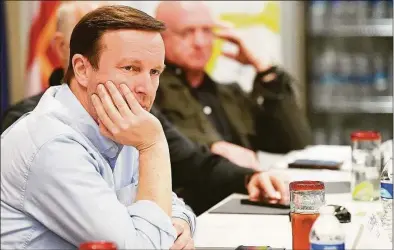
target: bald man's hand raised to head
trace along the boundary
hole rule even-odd
[[[224,52],[223,50],[222,54],[227,57],[235,60],[243,64],[247,65],[251,65],[255,68],[257,72],[261,72],[265,71],[273,66],[263,59],[256,57],[252,50],[248,47],[243,37],[236,33],[236,32],[232,27],[227,25],[223,25],[222,23],[218,23],[219,31],[214,34],[219,38],[234,44],[239,47],[237,53]],[[272,73],[269,75],[267,75],[265,81],[270,81],[276,76]]]

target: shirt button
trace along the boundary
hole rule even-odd
[[[118,149],[116,146],[112,146],[109,150],[109,153],[112,155],[110,157],[112,158],[116,156]]]
[[[182,71],[180,68],[176,68],[175,70],[175,74],[178,75],[179,75],[183,72]]]
[[[212,111],[211,107],[207,106],[206,105],[203,109],[204,114],[206,115],[210,115],[212,112]]]
[[[264,98],[261,96],[260,95],[257,99],[257,103],[258,105],[262,105],[264,102]]]

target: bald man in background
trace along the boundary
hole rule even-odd
[[[286,203],[288,200],[288,192],[283,182],[279,177],[267,172],[262,172],[255,169],[240,167],[217,155],[212,154],[203,147],[193,143],[176,129],[156,107],[152,107],[151,113],[157,117],[161,122],[168,142],[171,160],[173,189],[193,210],[198,215],[202,213],[232,193],[242,193],[249,194],[250,198],[254,200],[265,200],[275,203]],[[97,7],[97,3],[91,2],[72,2],[62,5],[58,12],[58,24],[53,43],[64,68],[68,68],[69,42],[72,29],[83,15],[89,11]],[[40,94],[11,107],[12,115],[8,120],[2,120],[3,131],[24,114],[33,110],[37,104],[42,94]],[[59,69],[51,75],[52,79],[51,85],[60,85],[63,77],[63,69]],[[118,158],[117,164],[129,164],[129,155],[127,151],[129,148],[125,147]],[[180,247],[176,244],[175,248]]]
[[[259,166],[255,152],[259,150],[274,153],[286,153],[292,150],[301,149],[312,143],[311,131],[305,115],[301,111],[296,99],[296,86],[292,77],[278,67],[268,64],[264,59],[256,57],[254,52],[248,47],[242,37],[233,30],[217,23],[206,5],[201,1],[186,2],[176,1],[161,1],[156,11],[156,18],[164,22],[167,28],[162,34],[166,48],[166,69],[162,76],[155,103],[162,113],[176,126],[179,131],[200,145],[204,145],[214,153],[220,155],[241,166],[255,168]],[[212,54],[213,43],[216,38],[235,44],[239,50],[235,53],[223,52],[223,55],[242,64],[253,66],[257,73],[253,85],[253,89],[250,95],[243,92],[237,83],[227,84],[220,84],[216,82],[205,72],[205,68]],[[219,32],[214,32],[214,28],[219,28]]]
[[[62,79],[64,74],[64,68],[67,68],[68,64],[69,48],[69,42],[71,35],[73,29],[77,23],[85,14],[94,9],[105,4],[106,2],[90,1],[92,2],[87,1],[82,3],[74,4],[71,0],[70,2],[61,4],[57,12],[57,17],[56,32],[54,33],[53,40],[51,44],[56,52],[56,55],[59,59],[61,63],[61,67],[54,70],[48,80],[50,86],[55,86],[60,84],[60,79]],[[44,93],[45,90],[38,94],[25,99],[8,108],[4,113],[1,122],[1,132],[3,132],[24,114],[33,110],[36,106]]]

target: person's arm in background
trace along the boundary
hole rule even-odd
[[[223,29],[217,33],[217,37],[236,44],[239,48],[238,53],[223,52],[223,55],[246,65],[251,65],[255,68],[257,75],[255,79],[251,98],[243,98],[242,102],[250,103],[251,112],[255,115],[255,119],[257,136],[251,139],[252,145],[255,150],[261,150],[276,153],[286,153],[292,150],[301,149],[312,143],[312,132],[309,126],[306,115],[302,112],[297,102],[294,90],[296,89],[295,81],[289,74],[277,67],[273,67],[268,64],[262,58],[257,58],[253,52],[247,47],[245,42],[241,36],[231,29]],[[239,87],[239,96],[245,97]]]
[[[207,209],[214,205],[227,196],[235,192],[242,193],[247,193],[245,182],[246,178],[256,172],[255,170],[240,167],[217,155],[211,153],[203,147],[199,147],[191,141],[178,132],[174,126],[166,119],[164,115],[153,107],[151,113],[158,118],[162,125],[169,146],[172,169],[172,173],[173,189],[176,190],[181,187],[193,193],[193,201],[184,197],[187,204],[191,206],[197,215],[200,210]],[[202,203],[198,204],[197,198],[201,198]],[[195,209],[196,206],[203,207],[202,209]],[[206,197],[197,197],[204,195]]]
[[[259,72],[256,77],[254,83],[253,90],[250,96],[255,105],[252,108],[255,115],[255,120],[257,131],[257,136],[252,141],[254,148],[270,152],[279,153],[286,153],[292,150],[296,150],[301,149],[308,145],[312,144],[312,132],[306,116],[301,109],[296,95],[297,85],[294,79],[285,71],[277,67],[271,67],[263,71]]]
[[[26,98],[15,104],[6,109],[1,119],[1,133],[2,133],[15,122],[21,117],[25,114],[32,111],[36,107],[40,100],[44,92],[39,93],[39,94]],[[55,86],[60,85],[63,77],[64,73],[62,68],[57,68],[51,74],[48,81],[50,86]]]
[[[9,127],[25,114],[32,111],[37,105],[43,93],[40,93],[40,94],[30,97],[19,102],[14,105],[10,106],[4,113],[2,118],[1,116],[1,133],[2,133]]]

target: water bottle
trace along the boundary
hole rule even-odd
[[[344,21],[344,17],[346,12],[346,1],[338,0],[332,0],[331,3],[331,17],[330,17],[332,24],[335,28],[336,25],[342,25]]]
[[[346,98],[350,98],[356,94],[357,94],[358,88],[352,84],[352,55],[343,46],[339,46],[336,67],[338,68],[336,69],[337,75],[337,84],[335,94],[337,96],[345,97]]]
[[[388,0],[373,0],[372,2],[371,15],[373,19],[381,19],[386,18],[386,10],[388,6],[387,5]]]
[[[359,96],[362,97],[366,97],[370,96],[371,91],[370,80],[370,62],[368,56],[368,54],[363,52],[358,52],[356,53],[355,53],[353,58],[354,62],[353,61],[354,69],[354,81],[358,86],[358,90],[360,90],[360,92]]]
[[[388,77],[387,72],[385,69],[385,64],[383,55],[380,53],[376,52],[371,56],[373,56],[372,60],[373,68],[373,80],[374,88],[377,93],[378,96],[382,94],[379,93],[381,93],[387,92],[389,86],[388,85]]]
[[[322,105],[328,105],[332,100],[332,96],[334,95],[334,91],[336,79],[335,71],[336,63],[336,56],[337,58],[336,52],[332,46],[327,44],[324,49],[321,57],[320,58],[319,67],[321,68],[320,77],[321,90],[320,97],[320,101]]]
[[[391,52],[392,53],[388,53],[388,89],[387,94],[388,96],[392,95],[393,91],[393,87],[394,83],[393,78],[393,53]]]
[[[345,234],[338,219],[334,216],[334,207],[330,206],[324,206],[319,209],[319,216],[313,225],[310,232],[310,250],[322,250],[326,249],[335,250],[345,250]]]
[[[327,16],[328,1],[317,0],[313,0],[311,3],[311,13],[310,22],[312,30],[317,31],[319,31],[323,29],[325,25],[325,21],[327,17],[326,14]]]
[[[388,234],[390,240],[392,243],[392,211],[393,187],[392,160],[392,156],[385,164],[385,166],[382,172],[381,179],[381,201],[383,209],[382,220],[382,224],[384,229]]]
[[[390,19],[394,18],[393,17],[393,0],[389,0],[387,4],[388,5],[387,9],[388,9],[387,17]]]
[[[367,23],[369,7],[368,5],[368,1],[364,1],[348,1],[350,2],[354,3],[353,4],[352,8],[355,10],[355,18],[354,18],[358,24],[365,24]]]

